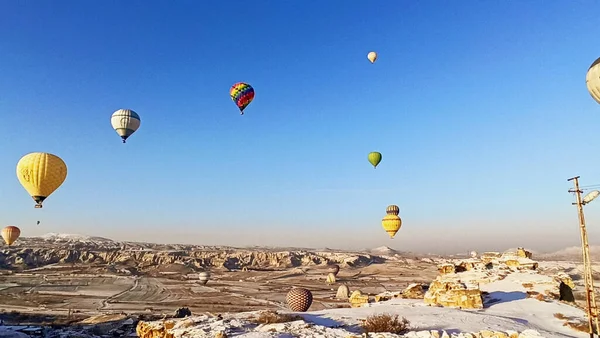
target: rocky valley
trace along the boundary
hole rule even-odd
[[[194,315],[213,321],[228,313],[257,313],[261,311],[287,311],[286,296],[291,287],[301,287],[311,290],[313,298],[309,311],[332,311],[373,306],[400,299],[411,299],[422,305],[483,310],[499,299],[492,286],[515,273],[539,275],[546,290],[530,289],[552,299],[556,298],[558,281],[562,278],[569,281],[580,303],[582,291],[577,260],[556,262],[551,254],[545,255],[549,260],[533,260],[530,252],[521,249],[498,253],[483,253],[476,258],[460,255],[446,257],[399,252],[386,247],[360,251],[348,251],[328,249],[278,248],[242,248],[119,242],[103,238],[69,235],[49,234],[39,238],[22,238],[10,247],[4,247],[0,252],[0,306],[3,310],[2,319],[5,324],[16,325],[11,331],[29,336],[59,337],[77,334],[81,337],[91,337],[91,330],[95,330],[95,336],[135,336],[136,327],[152,328],[152,319],[169,318],[184,307]],[[208,280],[205,284],[198,276],[205,272]],[[337,266],[340,271],[332,275],[332,268]],[[210,332],[200,336],[212,337]]]

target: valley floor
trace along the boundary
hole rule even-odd
[[[326,285],[327,267],[307,267],[269,271],[233,271],[213,269],[211,279],[206,285],[201,285],[197,279],[197,274],[184,275],[170,274],[160,277],[144,276],[140,277],[109,275],[104,271],[94,274],[94,267],[84,268],[80,266],[56,265],[21,273],[0,276],[0,308],[11,311],[62,314],[73,312],[91,315],[105,313],[124,312],[129,314],[142,313],[172,313],[179,307],[189,307],[193,313],[205,313],[235,312],[285,308],[285,295],[292,286],[308,287],[315,297],[312,308],[316,310],[343,307],[349,307],[348,302],[334,299],[335,292],[341,282],[353,289],[359,288],[365,292],[372,293],[401,290],[413,282],[429,283],[437,274],[436,264],[424,262],[407,264],[396,262],[389,262],[384,264],[374,264],[364,268],[345,268],[340,271],[335,285]]]

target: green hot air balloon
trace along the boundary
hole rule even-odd
[[[371,152],[370,154],[369,152],[368,158],[369,162],[376,168],[377,166],[381,161],[382,157],[381,153],[377,152]]]

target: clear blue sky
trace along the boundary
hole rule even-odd
[[[585,90],[585,72],[600,54],[597,1],[339,1],[74,1],[0,1],[0,223],[20,225],[24,237],[51,232],[79,233],[127,240],[242,245],[259,244],[363,248],[387,245],[396,249],[424,251],[490,249],[524,245],[534,248],[557,248],[578,243],[577,221],[567,178],[581,174],[583,185],[600,183],[598,142],[600,107]],[[18,182],[14,167],[21,156],[32,151],[52,152],[65,160],[69,170],[67,181],[38,209]],[[143,123],[124,146],[110,125],[110,114],[121,107],[138,111]],[[229,96],[229,87],[240,80],[254,86],[257,95],[242,117]],[[388,204],[399,204],[404,224],[394,241],[389,239],[379,224]],[[588,213],[592,243],[600,234],[593,226],[600,221],[600,206],[589,204]],[[384,159],[376,170],[366,161],[369,151],[381,151]],[[376,63],[370,64],[365,56],[372,49],[380,55]]]

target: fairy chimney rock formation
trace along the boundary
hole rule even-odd
[[[444,307],[452,307],[466,309],[478,309],[483,308],[483,300],[481,292],[478,287],[472,285],[468,286],[454,279],[446,279],[439,275],[430,285],[428,290],[424,296],[424,302],[429,305],[440,305]]]

